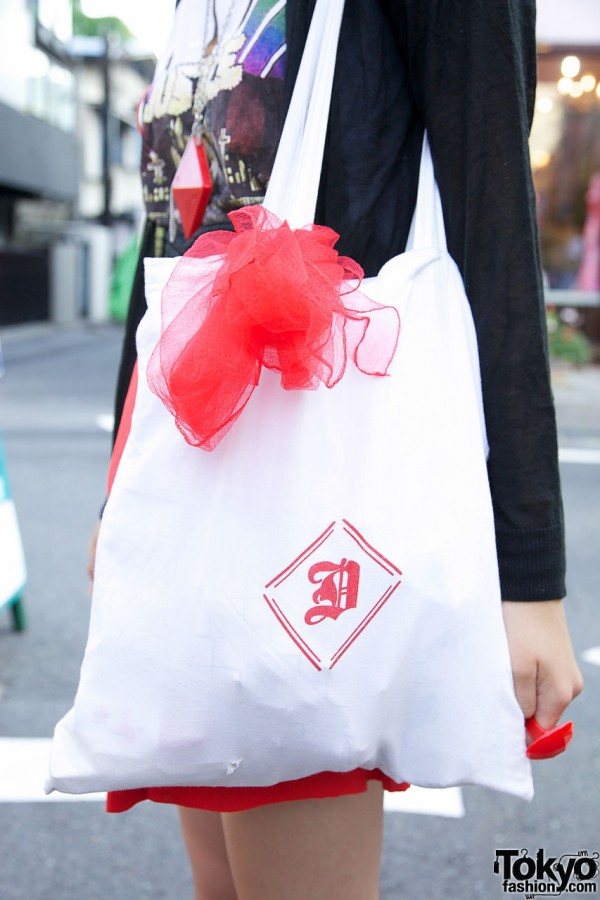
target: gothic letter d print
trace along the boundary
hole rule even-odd
[[[326,530],[282,571],[266,585],[264,597],[280,623],[297,647],[318,670],[333,668],[392,596],[400,584],[402,572],[380,553],[346,520],[330,523]]]

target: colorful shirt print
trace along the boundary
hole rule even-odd
[[[244,27],[244,33],[249,36],[237,59],[242,64],[245,72],[256,77],[264,78],[270,75],[281,80],[284,76],[285,32],[285,0],[257,0],[256,4],[251,4],[251,9]]]
[[[169,215],[170,185],[192,129],[194,118],[194,100],[204,110],[202,128],[214,184],[213,194],[205,216],[205,225],[223,222],[230,211],[245,205],[262,202],[270,174],[280,133],[286,46],[285,37],[286,0],[231,0],[230,4],[209,0],[209,7],[194,0],[182,0],[178,5],[170,49],[159,64],[142,112],[143,128],[142,179],[145,204],[149,218],[162,225],[167,223]],[[216,37],[216,48],[209,52]]]

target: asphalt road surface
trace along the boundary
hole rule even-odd
[[[120,338],[118,327],[66,331],[41,326],[6,331],[3,338],[7,373],[0,385],[0,424],[28,562],[29,580],[26,598],[28,630],[14,634],[8,613],[0,610],[0,900],[187,900],[193,896],[175,809],[146,803],[121,816],[107,816],[100,801],[43,800],[38,788],[52,727],[71,705],[86,637],[89,606],[85,565],[87,542],[102,501],[110,443],[108,430]],[[492,900],[507,896],[502,883],[504,857],[500,857],[499,875],[493,869],[497,849],[519,850],[509,861],[522,876],[539,850],[568,864],[569,854],[600,852],[600,756],[598,752],[600,675],[599,558],[600,518],[600,371],[555,372],[569,547],[569,616],[576,650],[586,681],[586,691],[572,708],[576,735],[566,755],[535,767],[536,795],[531,804],[480,789],[416,795],[411,807],[387,808],[382,884],[382,900],[429,898],[449,900]],[[569,892],[599,891],[600,878],[583,878]],[[577,871],[584,875],[591,867],[578,863]]]

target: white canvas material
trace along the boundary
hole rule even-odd
[[[402,322],[399,344],[388,377],[367,377],[352,365],[334,389],[285,392],[276,374],[265,371],[243,414],[212,453],[186,444],[168,411],[146,385],[146,365],[160,334],[160,295],[176,260],[146,260],[148,312],[138,329],[139,385],[131,431],[102,521],[89,639],[74,707],[56,727],[47,789],[73,793],[169,785],[261,786],[327,771],[379,768],[394,780],[432,787],[477,783],[529,799],[533,791],[522,714],[515,698],[501,611],[475,331],[460,275],[446,249],[441,209],[428,147],[425,141],[410,250],[388,262],[362,289],[379,302],[398,307]],[[269,208],[281,214],[288,203],[275,193]],[[336,4],[319,0],[316,15]],[[322,51],[334,55],[335,34]],[[295,181],[298,197],[311,187]]]

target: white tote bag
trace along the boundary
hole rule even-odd
[[[425,142],[410,250],[390,261],[360,288],[375,300],[400,311],[401,334],[388,377],[369,377],[349,364],[343,379],[332,389],[284,392],[275,373],[265,370],[242,416],[210,454],[186,444],[165,406],[148,388],[145,371],[161,330],[161,292],[177,261],[160,259],[146,261],[148,311],[138,330],[139,383],[132,426],[101,526],[89,639],[74,707],[56,727],[47,789],[72,793],[158,786],[264,786],[325,771],[379,768],[395,781],[435,787],[475,783],[530,799],[533,787],[525,747],[523,716],[515,698],[501,611],[475,331],[461,278],[446,250],[441,209],[428,147]],[[297,227],[312,222],[338,31],[343,2],[319,1],[265,205]]]

